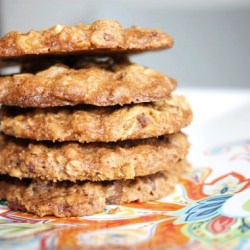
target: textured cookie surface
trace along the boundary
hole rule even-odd
[[[117,63],[107,60],[106,62],[82,63],[77,69],[69,67],[63,64],[57,64],[35,74],[23,73],[10,76],[4,76],[0,77],[0,103],[12,106],[29,107],[50,107],[81,104],[88,104],[100,106],[110,106],[120,104],[120,105],[134,103],[158,101],[167,98],[176,86],[176,82],[172,79],[156,71],[139,65],[126,62]]]
[[[57,25],[51,28],[37,31],[32,30],[28,33],[14,32],[10,32],[0,39],[0,58],[5,58],[29,55],[54,54],[86,53],[91,54],[101,53],[124,52],[129,53],[157,49],[168,48],[173,45],[173,40],[171,36],[157,29],[145,29],[134,26],[125,30],[117,20],[98,20],[90,25],[80,24],[75,26]]]
[[[54,215],[58,217],[81,216],[89,215],[103,211],[107,204],[118,204],[127,203],[135,201],[143,202],[162,198],[171,192],[174,188],[179,176],[188,168],[188,164],[183,160],[174,166],[175,171],[165,171],[156,173],[152,175],[142,177],[138,177],[133,180],[102,182],[79,182],[75,183],[67,182],[55,182],[36,180],[20,180],[5,176],[0,176],[0,199],[7,199],[9,208],[16,210],[33,213],[39,216]]]
[[[77,107],[42,109],[22,109],[4,106],[2,110],[1,131],[7,134],[17,137],[38,140],[67,141],[94,142],[110,142],[120,140],[149,138],[178,132],[192,121],[192,112],[186,99],[182,96],[173,96],[171,99],[159,102],[118,107],[94,108],[87,108],[84,106]]]
[[[88,180],[95,181],[121,179],[131,179],[137,176],[145,176],[156,172],[170,169],[179,159],[183,159],[186,155],[189,147],[189,144],[185,135],[181,133],[177,133],[172,135],[149,139],[139,140],[132,140],[114,143],[93,143],[85,144],[69,142],[70,143],[38,143],[7,137],[3,135],[0,136],[0,174],[7,174],[14,177],[23,178],[38,178],[48,180],[69,180],[73,181],[80,180]]]

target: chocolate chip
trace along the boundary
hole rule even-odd
[[[149,120],[145,114],[146,113],[142,113],[140,114],[136,117],[138,121],[141,125],[143,128],[147,126],[148,125],[150,120]]]
[[[27,167],[28,167],[28,171],[31,173],[35,173],[35,166],[31,164],[28,164]]]
[[[155,37],[159,34],[157,32],[153,32],[151,33],[153,37]]]
[[[104,40],[109,41],[113,40],[114,38],[111,34],[105,33],[103,35]]]
[[[117,80],[121,80],[126,76],[126,72],[121,72],[119,75],[118,73]]]
[[[9,207],[10,208],[14,210],[17,210],[25,212],[26,210],[25,206],[21,204],[17,201],[15,200],[11,200],[13,201],[8,201],[7,203]]]
[[[107,204],[120,204],[121,199],[122,195],[122,186],[121,182],[114,182],[113,186],[112,187],[112,191],[110,190],[111,195],[106,197],[106,200]]]

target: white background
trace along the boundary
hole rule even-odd
[[[128,27],[134,24],[144,27],[155,27],[160,28],[169,33],[175,38],[175,45],[173,49],[155,53],[147,53],[137,56],[132,60],[163,72],[177,79],[181,87],[195,86],[205,88],[236,88],[241,87],[250,88],[249,74],[250,70],[250,0],[153,0],[110,0],[106,1],[96,0],[44,0],[40,1],[34,0],[0,0],[0,30],[2,35],[11,30],[27,31],[32,28],[38,29],[52,26],[59,23],[70,24],[76,24],[82,22],[88,23],[101,18],[114,18],[120,20],[124,27]]]

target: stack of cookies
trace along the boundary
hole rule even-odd
[[[170,36],[156,29],[143,29],[135,26],[125,30],[116,20],[99,20],[90,25],[67,26],[59,25],[46,30],[32,31],[27,33],[11,32],[0,39],[0,57],[3,63],[15,62],[22,66],[19,74],[0,77],[1,128],[0,143],[0,198],[6,200],[11,209],[29,212],[39,216],[52,215],[61,217],[90,215],[104,210],[106,204],[119,204],[137,201],[142,202],[162,198],[173,190],[178,178],[188,167],[186,160],[189,146],[186,135],[179,131],[192,121],[192,112],[185,97],[172,95],[177,83],[171,78],[151,69],[132,63],[128,60],[128,54],[172,47],[173,41]]]

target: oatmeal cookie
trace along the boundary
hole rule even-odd
[[[26,140],[16,139],[2,135],[0,135],[0,174],[7,174],[14,177],[23,178],[37,178],[56,181],[68,180],[72,181],[83,180],[97,181],[121,179],[132,179],[137,176],[145,176],[160,171],[171,169],[179,159],[184,159],[188,152],[189,144],[185,135],[180,133],[155,138],[136,140],[132,140],[114,143],[93,143],[83,144],[76,142],[61,143],[43,142],[38,143]]]
[[[131,53],[172,47],[173,43],[172,37],[165,33],[157,29],[144,29],[136,26],[126,29],[124,29],[118,21],[105,19],[107,20],[98,20],[91,24],[92,25],[81,24],[74,26],[60,25],[60,24],[48,29],[38,30],[39,31],[32,30],[26,33],[18,32],[10,32],[0,39],[0,58],[6,58],[27,56],[48,55],[54,54],[58,55],[67,54],[94,54],[127,53]]]
[[[125,104],[158,101],[168,98],[176,86],[175,80],[149,68],[127,62],[115,63],[106,61],[106,63],[101,62],[89,63],[78,65],[78,68],[71,68],[63,64],[57,64],[50,67],[45,70],[33,74],[29,73],[22,73],[11,76],[4,76],[0,77],[0,103],[11,106],[30,107],[50,107],[72,105],[83,104],[87,104],[99,106],[111,106],[119,104],[121,105]]]
[[[178,132],[192,121],[192,112],[186,99],[182,96],[174,96],[169,100],[152,103],[140,104],[118,107],[92,108],[94,107],[79,106],[71,108],[29,109],[22,109],[14,107],[3,106],[1,113],[1,131],[6,134],[21,138],[27,138],[35,140],[68,141],[91,142],[112,142],[120,140],[139,139],[154,137]]]
[[[158,172],[154,174],[142,177],[137,177],[132,180],[125,180],[101,182],[81,182],[73,183],[68,181],[60,182],[56,182],[37,180],[31,180],[27,179],[21,180],[12,177],[4,176],[0,176],[0,199],[6,199],[11,209],[35,214],[39,216],[53,215],[59,217],[84,216],[102,212],[108,204],[120,204],[134,202],[145,202],[162,198],[173,191],[174,187],[178,179],[176,172],[181,176],[190,165],[184,160],[177,163],[174,167],[177,171],[166,171]]]

